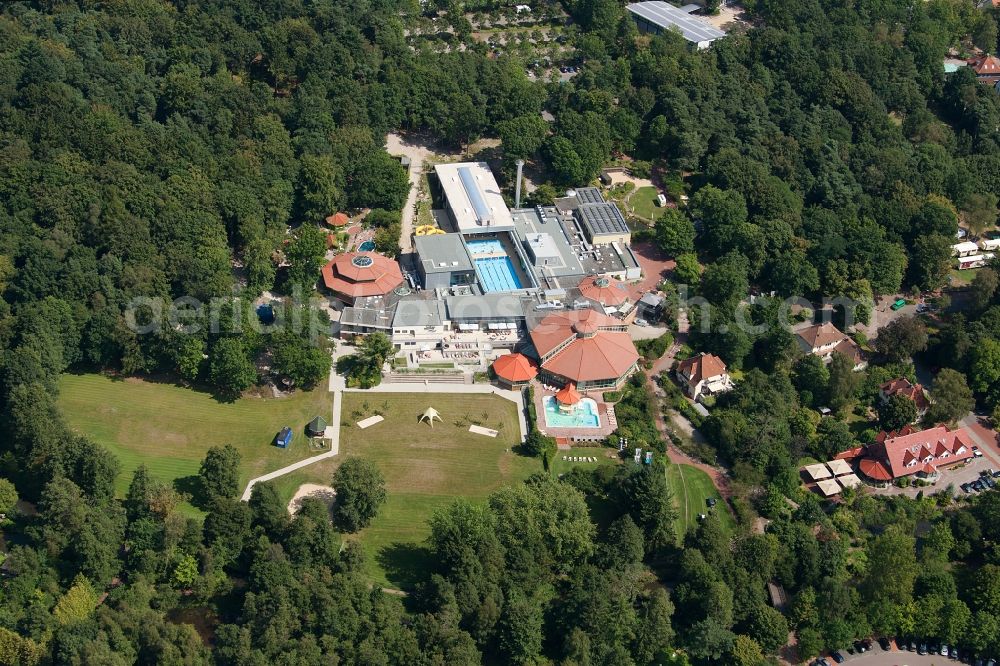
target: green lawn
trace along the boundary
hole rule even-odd
[[[954,287],[971,284],[975,277],[979,269],[967,269],[963,270],[953,269],[948,273],[951,278],[950,286]]]
[[[629,200],[629,204],[636,215],[648,220],[655,220],[661,215],[665,209],[657,205],[657,196],[659,193],[655,187],[648,186],[637,189]]]
[[[415,579],[415,573],[426,556],[424,542],[429,532],[427,521],[434,511],[447,506],[458,496],[481,500],[501,486],[520,481],[541,468],[540,460],[521,456],[511,450],[520,440],[516,405],[493,395],[407,393],[403,394],[349,393],[344,394],[342,421],[352,425],[341,427],[341,461],[348,456],[357,455],[375,460],[386,479],[388,499],[373,524],[358,534],[367,556],[369,574],[377,584],[404,588]],[[455,423],[465,418],[481,420],[483,426],[500,430],[496,439],[468,432],[469,422]],[[383,412],[386,420],[363,431],[353,425],[358,419],[373,415],[375,409]],[[419,416],[430,405],[440,412],[443,422],[435,422],[434,427],[416,422]]]
[[[614,449],[603,447],[574,447],[570,450],[558,450],[550,465],[553,473],[558,476],[569,471],[574,467],[582,467],[586,469],[593,469],[601,465],[618,464],[617,453]],[[576,462],[568,460],[563,461],[564,456],[568,458],[573,457],[592,457],[597,458],[598,462]],[[615,457],[608,457],[610,453]]]
[[[695,467],[688,465],[670,464],[666,471],[668,485],[672,493],[678,509],[678,519],[675,523],[679,537],[683,538],[687,531],[697,525],[697,515],[710,512],[705,500],[711,497],[719,502],[713,510],[718,516],[724,528],[730,531],[735,529],[735,521],[708,475]]]
[[[324,385],[311,392],[299,392],[282,399],[244,398],[232,403],[221,403],[208,394],[178,386],[135,379],[116,380],[102,375],[64,375],[60,382],[59,406],[70,427],[105,446],[117,456],[123,466],[115,485],[117,492],[123,495],[136,468],[144,462],[154,477],[173,483],[182,490],[188,488],[208,448],[214,445],[233,444],[241,453],[240,481],[242,486],[251,478],[318,453],[309,450],[303,431],[304,426],[316,415],[329,419],[332,409],[332,397]],[[296,438],[286,451],[273,446],[274,435],[286,424],[294,429]],[[186,503],[182,507],[190,516],[198,513],[195,508]]]

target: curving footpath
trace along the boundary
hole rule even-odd
[[[526,438],[528,432],[524,406],[521,393],[481,384],[466,385],[401,383],[396,384],[384,383],[370,389],[350,389],[345,386],[344,378],[332,371],[329,380],[329,388],[333,396],[332,418],[330,422],[331,446],[330,450],[318,455],[298,461],[287,466],[252,479],[248,483],[241,497],[241,501],[249,501],[254,484],[274,479],[315,463],[338,455],[343,392],[375,393],[410,393],[418,391],[424,393],[447,393],[494,394],[512,402],[517,406],[519,426],[522,442]]]
[[[342,393],[338,389],[334,394],[330,434],[331,446],[330,450],[318,455],[298,461],[287,466],[252,479],[248,483],[241,497],[241,501],[249,501],[254,485],[260,482],[264,482],[279,477],[315,463],[335,456],[339,454],[339,441]]]

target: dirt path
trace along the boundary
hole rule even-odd
[[[417,197],[424,163],[427,159],[435,154],[431,148],[415,138],[405,137],[396,133],[391,133],[387,135],[386,146],[387,152],[392,155],[404,155],[411,160],[408,173],[410,185],[410,189],[401,214],[401,222],[400,245],[404,254],[412,252],[412,237],[416,212]]]

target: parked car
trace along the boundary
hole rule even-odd
[[[941,656],[945,656],[946,657],[950,655],[949,647],[946,645],[942,645],[939,652],[937,653]]]
[[[973,455],[974,457],[979,458],[983,457],[983,454],[977,445],[972,447]]]
[[[913,639],[911,639],[908,644],[907,649],[912,652],[917,650],[917,646]]]
[[[1000,478],[1000,470],[992,472],[992,477],[994,478]]]
[[[856,641],[854,644],[855,649],[860,653],[865,653],[867,650],[867,648],[862,641]]]
[[[960,486],[963,492],[967,493],[971,492],[971,487],[970,485],[967,481],[966,483],[962,483]]]
[[[984,484],[990,488],[992,488],[996,487],[997,483],[992,477],[988,477],[983,480]]]
[[[886,637],[879,638],[879,643],[882,649],[889,652],[892,648],[892,644],[890,639]]]
[[[917,305],[916,312],[919,313],[929,312],[931,308],[929,304],[921,303]]]
[[[917,653],[921,655],[926,655],[927,653],[927,647],[926,643],[920,643],[917,649]]]
[[[831,657],[835,662],[839,664],[844,663],[845,657],[838,651],[834,651],[831,655]]]

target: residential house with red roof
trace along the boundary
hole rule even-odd
[[[914,384],[905,378],[898,378],[889,381],[881,385],[879,393],[880,399],[884,402],[894,395],[901,395],[911,400],[915,405],[917,409],[917,418],[914,422],[924,416],[929,408],[931,403],[927,392],[922,385],[918,383]]]
[[[943,424],[932,428],[917,430],[911,426],[906,426],[899,431],[881,432],[873,443],[866,447],[859,458],[858,467],[864,476],[877,483],[883,483],[914,475],[923,478],[937,478],[939,470],[973,458],[973,442],[969,433],[964,429],[951,430]]]
[[[531,330],[529,335],[539,361],[542,381],[556,385],[564,385],[572,381],[580,391],[619,387],[638,366],[639,356],[623,322],[592,309],[584,309],[552,313],[541,319]]]
[[[985,55],[970,61],[970,65],[975,72],[979,81],[985,83],[993,85],[1000,81],[1000,58],[994,55]]]
[[[805,353],[819,356],[823,358],[824,362],[830,362],[834,353],[842,354],[852,361],[854,370],[859,371],[866,367],[867,363],[862,352],[856,342],[829,322],[812,325],[797,332],[797,337],[800,347]]]
[[[676,376],[689,397],[696,401],[702,394],[714,394],[730,390],[732,386],[731,379],[724,362],[718,356],[702,353],[679,362],[676,368]]]

